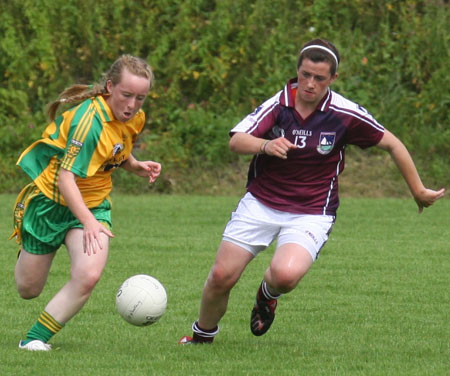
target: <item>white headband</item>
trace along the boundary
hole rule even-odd
[[[307,50],[313,48],[315,48],[323,50],[331,54],[334,59],[336,63],[336,68],[338,67],[339,63],[337,57],[334,52],[330,49],[326,47],[319,45],[311,45],[306,47],[301,50],[300,54],[302,54]]]

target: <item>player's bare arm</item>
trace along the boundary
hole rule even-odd
[[[239,154],[256,154],[260,153],[286,159],[288,151],[292,149],[296,149],[295,145],[285,138],[281,137],[273,140],[268,140],[256,137],[247,133],[241,132],[236,132],[231,138],[229,142],[230,150]]]
[[[84,252],[89,255],[102,249],[101,241],[99,235],[101,231],[110,237],[114,236],[106,227],[96,220],[96,219],[84,202],[81,194],[76,183],[75,176],[72,172],[64,169],[61,169],[58,182],[60,191],[70,210],[80,221],[83,225],[83,244]]]
[[[432,205],[437,200],[443,197],[445,193],[445,189],[441,189],[437,191],[432,190],[425,187],[422,182],[410,154],[405,146],[397,137],[387,130],[385,132],[381,140],[377,146],[382,149],[389,152],[405,180],[419,208],[419,213],[423,212],[423,208]]]

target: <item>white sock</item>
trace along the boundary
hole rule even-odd
[[[261,285],[263,295],[269,300],[278,299],[282,294],[277,291],[268,285],[266,281],[264,279]]]

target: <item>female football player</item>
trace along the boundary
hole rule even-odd
[[[254,154],[248,173],[247,193],[240,201],[225,229],[215,262],[204,285],[199,318],[193,325],[193,337],[183,337],[179,342],[184,344],[212,342],[219,329],[218,324],[226,311],[230,292],[251,260],[272,243],[276,238],[277,242],[275,253],[259,287],[251,314],[250,329],[254,335],[259,336],[267,332],[273,322],[278,298],[294,289],[313,264],[327,240],[334,223],[339,203],[338,194],[338,176],[343,171],[345,147],[350,144],[364,148],[375,146],[389,152],[407,183],[419,208],[419,213],[444,195],[444,189],[437,191],[424,188],[410,155],[402,142],[380,124],[362,107],[331,90],[330,85],[338,78],[339,52],[333,44],[323,39],[315,39],[305,44],[298,55],[297,76],[289,81],[281,91],[258,107],[231,130],[230,149],[238,154]]]
[[[153,83],[153,73],[151,67],[142,59],[128,55],[123,55],[115,61],[99,83],[92,86],[74,85],[62,92],[57,100],[49,105],[48,114],[51,120],[40,139],[27,148],[19,158],[18,165],[33,179],[18,196],[14,211],[15,229],[13,233],[21,247],[15,270],[15,278],[18,291],[22,299],[36,298],[44,288],[54,256],[61,245],[65,243],[71,262],[70,279],[49,302],[24,339],[20,341],[19,348],[34,351],[47,351],[52,348],[48,341],[55,334],[83,307],[101,276],[107,261],[110,238],[114,236],[112,232],[110,192],[112,188],[111,174],[118,166],[145,178],[152,184],[160,174],[161,164],[151,161],[138,161],[132,154],[133,145],[144,126],[145,116],[141,108]],[[60,103],[78,104],[55,118]]]

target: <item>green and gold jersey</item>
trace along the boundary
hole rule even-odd
[[[67,205],[58,188],[58,179],[60,167],[73,172],[77,177],[76,181],[86,205],[90,208],[98,206],[108,195],[112,188],[111,174],[114,169],[118,167],[129,158],[138,134],[142,131],[145,121],[145,113],[141,110],[131,119],[125,123],[115,120],[112,112],[102,96],[98,96],[84,101],[77,106],[65,112],[46,127],[41,140],[36,141],[23,152],[17,163],[32,179],[45,196],[62,205]]]

